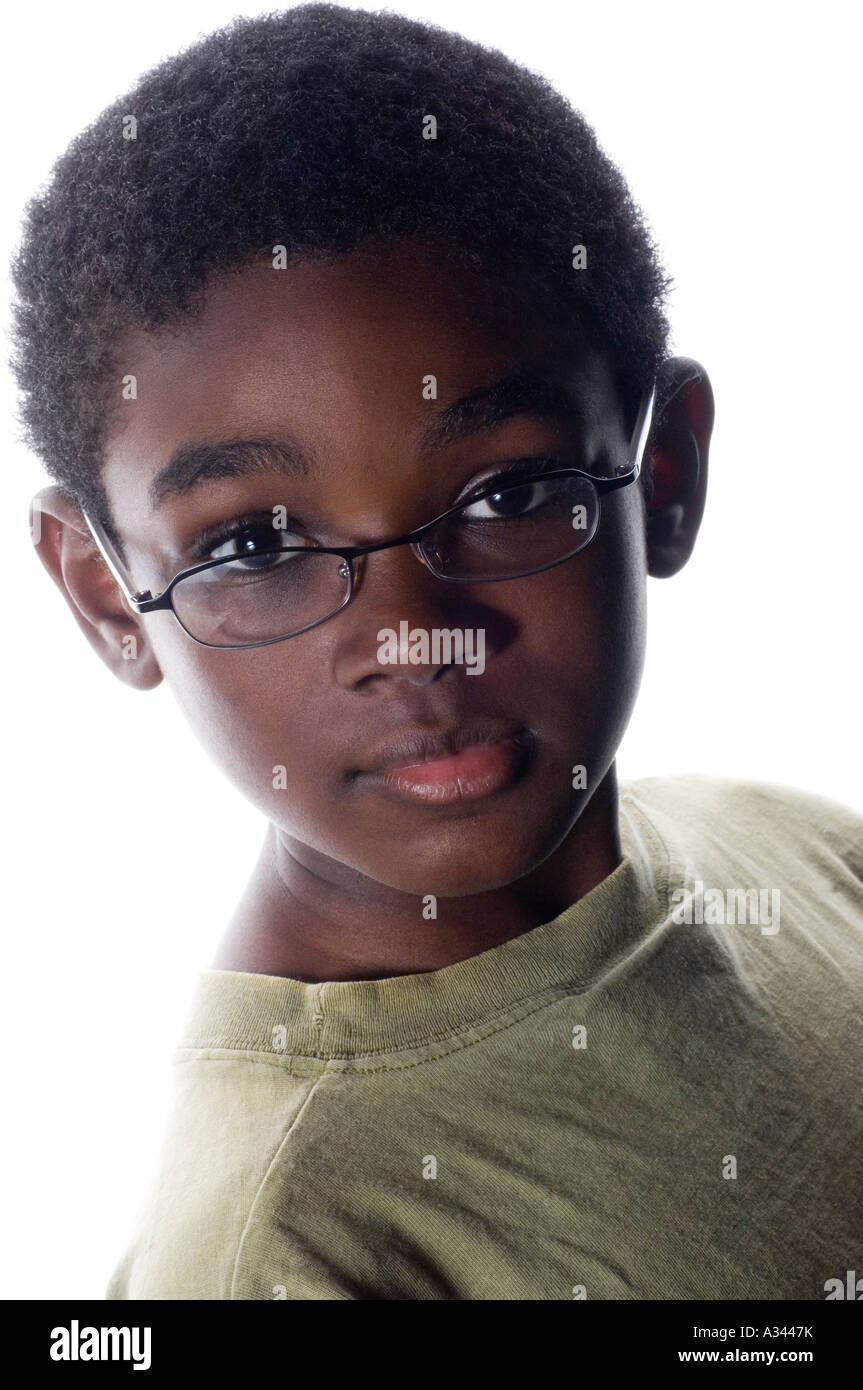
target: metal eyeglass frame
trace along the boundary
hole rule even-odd
[[[600,497],[631,484],[638,479],[652,422],[656,393],[656,383],[643,395],[629,446],[627,471],[615,477],[597,478],[579,469],[563,468],[501,484],[500,477],[416,529],[394,539],[361,546],[337,547],[296,547],[274,546],[273,553],[292,550],[339,555],[344,562],[343,575],[349,582],[342,604],[323,617],[281,637],[230,645],[204,642],[189,632],[174,609],[171,596],[176,586],[189,576],[222,565],[236,563],[237,556],[207,560],[178,572],[158,595],[153,596],[149,590],[133,593],[121,561],[100,525],[82,508],[82,514],[100,553],[134,614],[143,615],[164,610],[171,611],[182,629],[197,644],[217,650],[238,650],[270,645],[300,634],[327,621],[346,606],[353,596],[355,578],[353,560],[379,550],[410,543],[416,557],[438,578],[451,583],[494,583],[542,572],[570,559],[581,551],[518,575],[493,578],[459,577],[438,574],[421,548],[422,537],[447,517],[489,496],[539,480],[544,481],[565,476],[579,476],[589,481]],[[599,526],[599,520],[588,543],[593,540]]]

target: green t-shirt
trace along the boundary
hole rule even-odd
[[[108,1299],[825,1299],[827,1281],[863,1271],[861,996],[863,992],[863,818],[827,800],[787,788],[688,776],[644,780],[621,787],[622,862],[608,878],[553,920],[464,961],[435,971],[374,981],[307,984],[288,978],[215,970],[203,971],[174,1063],[174,1098],[159,1165],[130,1247],[110,1280]]]

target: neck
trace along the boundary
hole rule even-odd
[[[558,916],[608,876],[621,861],[616,773],[613,765],[563,841],[542,863],[516,881],[490,891],[438,900],[438,918],[426,921],[415,896],[383,885],[313,850],[270,825],[258,863],[214,959],[212,968],[290,977],[311,983],[339,980],[371,980],[435,970],[479,954]]]

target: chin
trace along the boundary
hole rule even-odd
[[[355,864],[366,875],[396,890],[421,898],[431,895],[440,898],[469,896],[499,889],[529,873],[544,857],[542,850],[512,836],[502,834],[499,828],[492,833],[471,835],[470,830],[464,825],[453,834],[440,834],[437,842],[428,846],[426,853],[418,845],[413,853],[408,845],[396,846],[391,854],[381,857],[379,844],[373,861]]]

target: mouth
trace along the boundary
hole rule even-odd
[[[520,727],[464,725],[449,731],[428,733],[418,730],[390,741],[368,768],[361,770],[358,775],[363,783],[393,795],[398,799],[424,804],[443,805],[478,800],[504,790],[522,775],[531,757],[533,740],[528,731]]]

